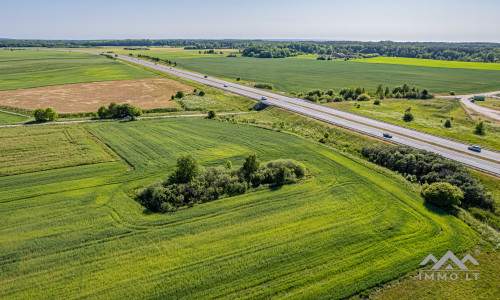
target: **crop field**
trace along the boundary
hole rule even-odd
[[[127,55],[128,53],[149,55],[171,60],[177,62],[179,67],[209,75],[234,80],[238,77],[245,81],[256,82],[272,83],[277,90],[288,92],[306,92],[313,89],[333,89],[337,92],[344,87],[361,86],[374,90],[379,83],[393,87],[405,83],[428,89],[432,92],[446,94],[453,90],[460,94],[479,92],[494,91],[500,89],[500,70],[496,69],[497,64],[489,69],[477,62],[473,66],[480,65],[482,69],[455,68],[463,64],[450,64],[455,67],[436,67],[436,65],[443,66],[448,66],[437,61],[429,60],[430,66],[381,63],[372,63],[361,61],[319,61],[311,59],[311,55],[280,59],[265,59],[242,57],[227,57],[223,55],[216,55],[198,54],[198,50],[185,50],[178,48],[154,48],[147,51],[132,51],[116,49],[114,52]],[[103,49],[93,49],[99,52]]]
[[[183,91],[187,93],[194,91],[192,87],[170,79],[162,78],[148,78],[146,79],[138,79],[68,84],[26,89],[4,91],[0,91],[0,104],[8,106],[29,109],[33,110],[39,107],[50,107],[54,109],[59,113],[68,113],[95,112],[102,105],[108,106],[110,102],[115,102],[119,104],[128,103],[144,109],[167,107],[172,107],[177,105],[176,101],[171,101],[171,97],[178,91]]]
[[[0,70],[2,70],[0,77],[0,90],[7,90],[73,83],[77,83],[101,81],[147,78],[158,77],[154,73],[117,61],[100,56],[90,54],[35,50],[18,50],[14,51],[0,50]]]
[[[329,103],[330,106],[369,116],[426,131],[472,143],[489,147],[500,150],[500,125],[492,123],[486,123],[486,135],[480,136],[474,134],[474,126],[477,121],[469,119],[456,100],[452,99],[411,100],[394,100],[381,100],[381,105],[374,105],[373,101],[361,102],[353,101],[345,102]],[[402,118],[406,109],[410,107],[415,119],[411,122],[404,122]],[[452,124],[452,128],[445,128],[444,123],[446,119],[450,119]],[[356,108],[356,104],[360,104],[360,108]]]
[[[70,297],[137,298],[233,298],[240,297],[267,298],[283,295],[299,298],[342,298],[402,275],[418,267],[419,262],[431,252],[438,257],[449,250],[459,252],[477,243],[476,233],[458,219],[428,205],[405,184],[385,176],[322,145],[291,135],[249,126],[204,119],[171,119],[130,122],[101,122],[71,127],[75,132],[89,131],[125,160],[65,168],[34,173],[0,177],[0,267],[0,298],[66,298]],[[130,197],[136,188],[161,178],[171,171],[179,154],[190,153],[205,166],[221,165],[228,160],[241,167],[245,156],[254,151],[262,162],[286,157],[303,162],[313,176],[302,183],[273,190],[261,189],[239,196],[219,200],[169,214],[150,214]],[[76,155],[78,149],[67,149],[67,156]],[[49,130],[31,125],[27,130]],[[1,169],[10,161],[0,161]],[[19,163],[30,159],[20,156]]]
[[[427,59],[408,58],[400,57],[373,57],[375,58],[356,59],[357,62],[373,63],[382,64],[391,64],[413,66],[420,66],[442,68],[467,69],[486,70],[493,70],[500,71],[500,63],[469,62],[455,61],[450,61]]]
[[[94,138],[82,127],[66,125],[45,125],[41,126],[31,126],[0,128],[0,176],[10,175],[79,165],[100,163],[112,161],[116,159],[116,155],[104,145]]]
[[[28,117],[20,115],[7,112],[0,111],[0,125],[13,124],[21,123],[27,121],[28,119]]]

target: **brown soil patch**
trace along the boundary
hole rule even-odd
[[[52,107],[59,113],[93,112],[103,105],[109,105],[110,101],[119,104],[127,103],[146,109],[177,106],[176,102],[170,100],[172,95],[181,90],[188,93],[193,92],[193,87],[181,83],[170,79],[160,78],[150,78],[148,79],[139,79],[71,84],[4,91],[0,91],[0,105],[30,109],[35,109],[41,107]]]

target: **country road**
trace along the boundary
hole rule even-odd
[[[201,74],[157,64],[131,57],[120,55],[115,56],[120,59],[180,77],[225,90],[257,100],[294,112],[346,128],[357,132],[381,138],[384,132],[391,133],[393,137],[387,140],[396,143],[437,153],[445,157],[484,171],[500,175],[500,151],[489,149],[484,149],[479,153],[468,150],[469,143],[451,139],[372,118],[325,106],[298,98],[293,98],[211,77],[206,77]],[[80,52],[94,54],[100,54],[95,52],[72,50],[74,52]],[[70,51],[68,50],[55,50],[59,51]]]
[[[468,95],[466,96],[461,96],[460,100],[465,107],[482,115],[488,118],[498,121],[500,121],[500,111],[491,109],[474,103],[469,100],[469,98],[473,97],[475,95]],[[494,94],[499,94],[500,92],[495,92],[491,93],[485,94],[480,94],[482,95],[494,98],[499,98],[494,96]]]

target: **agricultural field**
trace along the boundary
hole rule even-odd
[[[358,59],[355,61],[369,63],[386,64],[405,65],[410,66],[420,66],[442,68],[465,69],[488,70],[493,70],[500,71],[500,64],[498,63],[471,62],[438,60],[428,59],[407,58],[401,57],[375,57],[373,58]]]
[[[500,70],[496,69],[498,64],[490,64],[486,67],[478,63],[474,63],[474,69],[462,66],[470,66],[465,63],[450,62],[453,67],[438,61],[428,60],[429,65],[425,65],[421,62],[416,62],[412,65],[381,63],[370,63],[370,61],[317,61],[310,55],[279,59],[263,59],[244,57],[227,57],[223,55],[215,55],[199,54],[197,50],[184,50],[180,48],[153,48],[149,50],[142,50],[132,51],[115,48],[115,52],[121,54],[141,54],[159,57],[177,62],[179,67],[214,76],[234,80],[238,77],[247,82],[261,82],[273,84],[277,90],[285,92],[306,92],[313,89],[319,89],[324,90],[333,89],[337,92],[344,87],[362,86],[374,90],[378,84],[393,86],[401,85],[405,83],[428,89],[434,93],[448,94],[452,90],[459,94],[491,91],[499,89]],[[98,52],[104,49],[93,49]]]
[[[115,102],[119,104],[127,103],[145,109],[169,107],[177,106],[176,102],[171,100],[171,96],[176,94],[177,91],[183,91],[187,93],[193,92],[193,87],[178,82],[170,79],[162,78],[150,78],[146,79],[139,79],[95,82],[59,85],[35,88],[4,91],[0,91],[0,105],[34,110],[39,107],[50,107],[54,109],[59,113],[70,113],[95,112],[102,105],[109,105],[110,102]]]
[[[124,160],[0,177],[0,224],[1,298],[94,297],[117,298],[192,298],[210,297],[231,298],[242,297],[267,298],[279,295],[301,298],[343,298],[398,277],[416,268],[421,260],[431,252],[439,256],[450,250],[460,253],[478,243],[478,236],[474,231],[456,218],[423,203],[410,184],[369,168],[366,163],[349,158],[332,149],[296,136],[249,126],[204,119],[163,119],[132,122],[103,122],[66,126],[30,126],[27,130],[63,131],[69,128],[77,132],[89,131],[104,149],[106,143]],[[161,178],[171,171],[179,154],[190,153],[204,166],[222,165],[229,160],[236,166],[241,166],[245,156],[254,151],[261,161],[290,158],[304,163],[313,177],[301,183],[276,189],[259,189],[240,196],[222,199],[170,214],[151,214],[132,199],[135,189]],[[50,138],[51,133],[37,132],[37,140]],[[75,155],[79,149],[67,149],[67,156]],[[29,162],[29,157],[18,157],[18,163]],[[13,128],[1,128],[8,136]],[[92,156],[91,152],[78,154],[83,157]],[[0,161],[2,169],[10,161]],[[38,160],[43,165],[45,157]]]
[[[92,164],[113,161],[117,159],[116,155],[108,147],[103,144],[82,127],[66,125],[55,125],[53,126],[46,125],[42,126],[29,126],[0,128],[0,176],[11,175],[81,165]]]
[[[100,56],[88,54],[37,50],[18,50],[12,51],[4,50],[0,50],[0,68],[2,71],[0,75],[0,91],[27,88],[74,83],[131,79],[150,78],[157,77],[154,73],[138,68],[134,66]]]
[[[0,111],[0,125],[13,124],[22,123],[28,120],[28,117],[26,116],[21,115],[8,112]]]
[[[480,136],[474,134],[474,126],[477,120],[470,120],[455,99],[449,99],[438,98],[426,100],[417,100],[397,99],[381,100],[381,105],[374,105],[372,101],[360,102],[356,101],[338,102],[327,103],[330,106],[346,110],[418,129],[433,133],[500,150],[500,126],[496,124],[487,122],[486,125],[486,135]],[[415,119],[411,122],[404,122],[402,118],[405,112],[410,107]],[[450,119],[452,124],[451,128],[444,128],[445,119]],[[360,104],[360,108],[357,108],[357,104]]]

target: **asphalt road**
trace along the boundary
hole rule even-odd
[[[272,105],[326,122],[344,127],[365,134],[381,138],[384,132],[391,133],[393,137],[386,140],[400,144],[437,153],[445,157],[462,163],[466,165],[492,173],[500,175],[500,151],[484,149],[479,153],[468,150],[469,143],[450,139],[371,118],[321,105],[301,99],[293,98],[211,77],[204,78],[204,75],[182,70],[153,63],[128,56],[118,55],[117,58],[191,80],[238,94],[257,100],[261,100],[266,103]],[[100,54],[95,52],[73,50],[73,52],[82,52],[94,54]],[[267,97],[263,101],[262,97]]]
[[[476,112],[488,118],[495,120],[500,121],[500,111],[491,109],[474,103],[469,100],[475,95],[464,95],[466,96],[461,96],[460,100],[464,106],[471,110]],[[494,93],[482,94],[481,95],[494,98],[500,98],[493,95],[498,94],[500,93],[500,92],[492,92]]]

